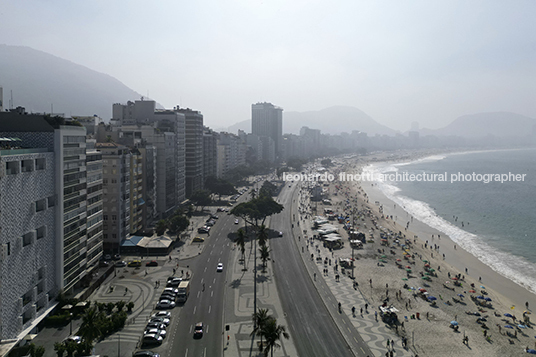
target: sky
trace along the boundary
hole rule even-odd
[[[536,119],[536,0],[441,1],[429,0],[331,0],[158,0],[150,1],[128,0],[1,0],[0,5],[0,43],[31,47],[113,76],[129,87],[169,108],[179,105],[202,111],[206,125],[217,129],[251,118],[251,103],[268,101],[288,111],[314,111],[337,105],[353,106],[360,109],[380,123],[401,131],[408,130],[415,120],[424,128],[441,128],[461,115],[507,110]]]

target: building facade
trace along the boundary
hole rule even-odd
[[[252,104],[252,134],[262,137],[264,136],[269,137],[273,140],[276,159],[281,156],[282,144],[282,115],[283,109],[275,106],[273,104],[264,102],[265,103],[260,103]]]

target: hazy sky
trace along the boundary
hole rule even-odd
[[[335,105],[356,106],[381,123],[398,130],[408,130],[412,121],[419,121],[422,127],[437,128],[445,125],[461,115],[489,111],[510,111],[536,118],[536,1],[504,0],[467,1],[349,0],[189,0],[149,1],[127,0],[8,0],[0,2],[0,43],[29,46],[113,76],[134,90],[157,101],[166,107],[179,105],[200,110],[209,126],[217,128],[250,118],[251,104],[260,101],[269,101],[289,111],[319,110]]]

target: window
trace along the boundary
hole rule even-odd
[[[115,221],[117,220],[117,215],[112,215],[112,220]]]
[[[42,170],[46,169],[46,160],[43,158],[39,158],[35,160],[35,169],[38,170]]]
[[[34,170],[34,160],[22,160],[21,165],[21,171],[24,172],[30,172]]]
[[[40,239],[45,237],[46,235],[46,226],[41,226],[43,227],[39,227],[36,232],[36,239]]]
[[[46,209],[47,199],[43,199],[36,201],[36,203],[35,208],[36,212],[44,211]]]
[[[108,239],[108,234],[103,234],[103,238],[106,239]]]
[[[27,246],[31,244],[33,240],[33,232],[30,232],[23,235],[22,239],[23,243],[23,247]]]
[[[108,215],[103,215],[103,220],[106,221],[108,220]]]
[[[16,161],[12,161],[10,162],[6,162],[6,173],[7,175],[11,175],[18,174],[20,171],[20,162]]]
[[[48,204],[48,208],[55,206],[55,196],[51,196],[47,198]]]

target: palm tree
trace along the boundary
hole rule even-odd
[[[263,273],[265,272],[266,264],[267,260],[268,260],[270,255],[270,251],[266,245],[264,245],[260,247],[259,250],[261,257],[262,262],[263,260]]]
[[[237,238],[235,241],[235,242],[240,248],[242,255],[242,259],[244,263],[244,270],[247,270],[246,266],[245,253],[245,239],[246,237],[243,229],[241,227],[237,232]]]
[[[290,335],[286,331],[285,326],[281,325],[277,325],[276,319],[272,317],[266,322],[261,330],[261,334],[265,337],[266,341],[266,346],[264,352],[265,357],[268,357],[268,353],[271,352],[271,356],[273,357],[273,351],[274,347],[277,348],[281,346],[276,342],[281,340],[281,337],[288,339]]]
[[[267,226],[261,225],[258,229],[257,233],[257,237],[259,241],[259,245],[261,246],[265,246],[268,238],[268,231],[266,227]]]
[[[102,312],[97,311],[96,307],[91,307],[93,308],[86,309],[84,316],[83,314],[82,323],[79,332],[83,339],[91,343],[102,335],[101,326],[101,316]]]
[[[272,318],[268,313],[269,309],[258,309],[257,312],[252,315],[252,319],[254,323],[254,328],[250,335],[251,336],[256,335],[254,334],[259,334],[261,338],[261,345],[260,347],[262,352],[263,343],[262,345],[263,334],[261,332],[264,326],[268,320]]]

